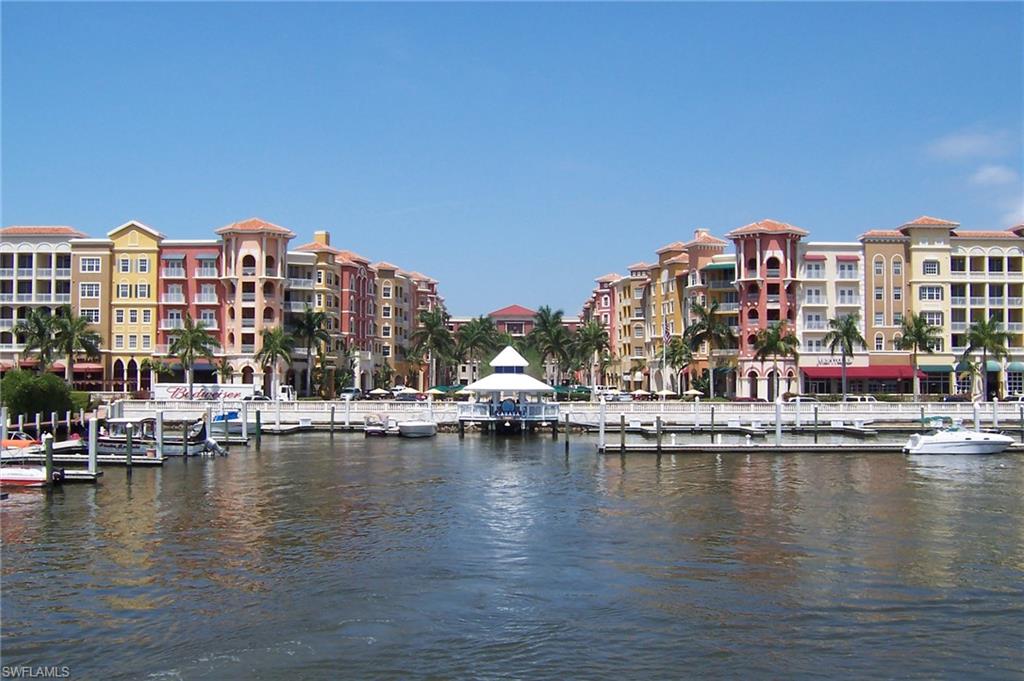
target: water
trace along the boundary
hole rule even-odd
[[[1024,458],[911,458],[831,450],[815,455],[597,456],[592,441],[575,440],[567,458],[560,440],[445,436],[419,442],[310,434],[265,442],[262,453],[235,448],[227,459],[171,461],[161,470],[136,469],[129,485],[123,469],[109,468],[100,486],[70,485],[53,493],[19,493],[2,503],[3,664],[68,665],[74,678],[132,679],[479,678],[549,678],[812,677],[1021,678],[1024,667],[1024,499]]]

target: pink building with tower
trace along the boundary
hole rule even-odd
[[[800,228],[771,219],[766,219],[735,229],[726,235],[734,242],[736,254],[736,279],[739,307],[739,340],[737,393],[739,397],[775,399],[775,378],[772,360],[760,361],[754,359],[757,333],[779,322],[795,333],[796,327],[798,275],[798,242],[809,233]],[[795,359],[780,357],[777,362],[779,374],[779,391],[799,391],[799,371]]]

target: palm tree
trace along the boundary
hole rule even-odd
[[[377,387],[386,389],[391,387],[394,374],[394,370],[389,363],[385,362],[375,367],[373,377],[374,385]]]
[[[193,397],[193,368],[197,359],[202,357],[212,361],[214,351],[219,345],[218,341],[207,331],[201,321],[196,323],[187,311],[181,329],[168,349],[168,354],[177,357],[185,370],[190,401]]]
[[[838,318],[829,320],[830,331],[823,337],[823,343],[829,347],[830,353],[834,355],[838,348],[841,353],[841,360],[842,394],[844,402],[847,396],[847,357],[853,357],[856,346],[865,347],[865,341],[859,329],[859,313],[855,312]]]
[[[216,372],[221,383],[226,383],[230,381],[234,374],[234,369],[229,363],[226,358],[222,358],[215,366]]]
[[[37,308],[30,311],[26,318],[17,323],[12,330],[16,338],[20,338],[26,354],[36,354],[39,359],[37,371],[43,374],[51,364],[54,352],[57,348],[54,339],[55,321],[46,308]]]
[[[780,381],[778,366],[778,358],[790,356],[794,359],[798,358],[799,341],[794,333],[788,330],[784,322],[776,322],[758,332],[755,343],[755,359],[763,362],[767,358],[771,357],[773,366],[773,373],[775,377],[774,395],[777,400],[779,395]]]
[[[313,361],[313,346],[330,342],[330,336],[326,328],[328,320],[326,313],[319,311],[315,311],[307,304],[303,312],[294,325],[293,332],[296,339],[304,341],[306,354],[305,391],[307,396],[311,394],[312,387]]]
[[[499,335],[492,319],[484,316],[480,316],[471,320],[459,329],[457,336],[457,354],[466,358],[470,366],[475,366],[485,355],[494,351],[498,342]]]
[[[150,371],[158,377],[164,377],[173,376],[174,371],[169,365],[164,362],[150,358],[144,358],[140,365],[140,370],[145,371]]]
[[[975,385],[975,379],[980,379],[982,368],[980,362],[971,361],[970,359],[965,357],[960,362],[956,368],[957,376],[958,380],[962,380],[967,377],[968,383],[968,391],[973,394]]]
[[[101,339],[100,335],[90,329],[92,322],[87,318],[75,315],[70,305],[63,305],[58,316],[52,319],[54,332],[54,346],[67,357],[65,369],[65,380],[69,385],[73,385],[73,368],[76,353],[81,352],[85,354],[87,358],[94,358],[99,356]]]
[[[534,317],[534,326],[528,336],[528,343],[540,354],[542,362],[546,369],[548,358],[554,359],[555,369],[555,382],[559,379],[561,366],[568,359],[571,337],[562,320],[563,316],[563,310],[553,310],[547,305],[540,307]]]
[[[276,399],[278,391],[278,363],[282,361],[290,364],[295,346],[295,338],[281,327],[268,328],[262,330],[262,348],[256,353],[255,358],[265,373],[273,366],[272,391]]]
[[[715,398],[714,389],[715,351],[720,348],[731,347],[736,341],[735,335],[732,331],[721,319],[717,312],[719,308],[719,301],[713,300],[708,304],[695,303],[691,310],[695,322],[687,329],[686,336],[691,349],[697,350],[706,342],[708,349],[709,379],[709,398]]]
[[[595,366],[601,353],[610,349],[609,344],[610,340],[607,330],[598,322],[591,319],[578,328],[573,339],[573,345],[580,359],[584,365],[589,365],[590,381],[591,386],[596,385]]]
[[[915,402],[919,400],[920,388],[918,354],[921,351],[931,354],[940,338],[940,329],[928,323],[923,316],[912,312],[903,319],[900,338],[896,345],[901,349],[914,351],[912,356],[914,371],[913,386]]]
[[[674,375],[678,378],[682,371],[688,368],[693,360],[693,354],[691,346],[681,338],[677,337],[673,337],[670,341],[666,349],[665,359],[668,366],[672,368]]]
[[[999,360],[1008,354],[1007,345],[1010,336],[999,328],[1003,322],[991,319],[974,322],[966,333],[967,346],[962,358],[967,358],[971,353],[980,350],[982,354],[981,366],[983,386],[983,400],[989,400],[988,367],[988,359],[991,354],[992,359]]]
[[[426,355],[428,359],[428,381],[432,386],[436,378],[436,362],[440,359],[448,358],[455,354],[455,343],[450,332],[447,327],[448,316],[443,308],[439,308],[421,312],[418,327],[409,335],[416,354]]]

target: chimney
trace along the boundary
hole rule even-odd
[[[314,231],[314,242],[321,245],[330,246],[330,236],[329,232],[325,231]]]
[[[694,234],[694,238],[695,240],[701,238],[701,236],[706,235],[708,234],[708,230],[703,228],[699,228],[695,230]]]

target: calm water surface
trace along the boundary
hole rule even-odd
[[[123,469],[108,469],[100,486],[69,486],[52,494],[20,492],[1,504],[3,664],[69,665],[75,678],[127,679],[430,678],[676,678],[689,676],[1022,678],[1024,665],[1024,458],[911,458],[828,449],[817,455],[597,456],[590,441],[575,440],[570,454],[546,437],[498,439],[444,435],[426,442],[310,434],[265,442],[262,452],[235,448],[227,459],[172,461],[161,470],[136,469],[129,485]]]

